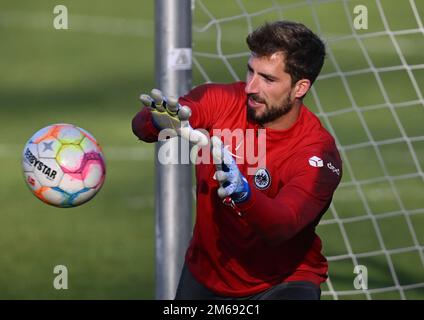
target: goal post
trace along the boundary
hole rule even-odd
[[[156,299],[174,299],[178,282],[184,259],[186,249],[191,236],[192,216],[192,173],[190,164],[161,164],[156,156],[155,165],[156,174],[155,199],[156,264],[155,268],[156,290]],[[155,54],[156,86],[167,96],[177,97],[187,92],[191,87],[191,0],[155,0]],[[179,138],[156,143],[156,155],[161,147],[166,143],[171,153],[169,157],[178,159],[181,140]]]

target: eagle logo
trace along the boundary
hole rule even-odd
[[[254,177],[254,182],[256,187],[261,190],[267,189],[270,186],[271,182],[271,177],[267,169],[263,168],[261,168],[257,170]]]

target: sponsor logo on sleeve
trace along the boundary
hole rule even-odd
[[[327,166],[331,171],[339,176],[340,176],[340,169],[336,168],[330,161],[329,163],[328,161]]]
[[[308,163],[309,161],[310,166],[321,168],[319,167],[324,167],[324,161],[320,158],[316,156],[312,156],[314,157],[309,158]],[[335,167],[331,162],[327,162],[326,165],[326,167],[339,176],[340,176],[340,169]]]
[[[323,160],[320,158],[316,156],[312,156],[314,157],[309,158],[309,164],[313,167],[323,167]]]

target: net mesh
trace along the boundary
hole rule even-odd
[[[354,10],[362,2],[343,0],[313,1],[277,1],[229,0],[224,3],[211,0],[196,0],[194,4],[193,39],[194,85],[206,82],[227,82],[244,80],[249,53],[245,41],[246,35],[263,22],[285,19],[302,22],[313,30],[326,42],[327,58],[321,73],[304,103],[320,117],[321,121],[335,138],[343,161],[344,175],[330,208],[316,230],[323,240],[324,252],[329,262],[329,278],[323,290],[323,298],[380,299],[407,299],[424,298],[424,235],[424,177],[423,173],[424,155],[424,101],[423,97],[424,77],[424,30],[422,20],[424,13],[424,3],[419,1],[374,0],[366,2],[368,28],[356,30],[354,21],[361,14]],[[360,264],[367,268],[367,289],[354,289],[355,276],[354,268]]]

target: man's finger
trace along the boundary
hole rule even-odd
[[[165,112],[166,102],[161,91],[157,89],[152,89],[151,92],[151,96],[153,99],[156,106],[156,109],[160,112]]]
[[[185,139],[192,143],[201,147],[206,146],[209,142],[208,137],[204,134],[197,130],[195,130],[189,125],[184,127],[175,128],[180,136]]]
[[[220,138],[216,136],[212,136],[211,139],[212,147],[214,148],[221,149],[222,147],[222,142]]]
[[[202,131],[192,129],[190,132],[190,141],[195,144],[201,147],[206,146],[209,142],[209,140],[207,136],[201,132]]]
[[[212,154],[214,163],[217,167],[219,170],[221,167],[221,165],[223,161],[223,149],[221,140],[217,137],[216,136],[212,136],[211,140],[212,146]]]
[[[226,172],[222,171],[216,171],[214,176],[216,180],[220,182],[221,183],[222,183],[228,180],[228,176]]]
[[[231,195],[232,193],[232,192],[228,187],[224,188],[225,187],[220,187],[217,191],[217,193],[220,198],[224,198]]]
[[[156,104],[161,104],[163,100],[163,97],[162,92],[158,89],[155,88],[151,90],[151,96],[154,100]]]
[[[228,166],[234,163],[234,159],[227,147],[223,147],[222,149],[222,153],[223,161],[222,159],[223,164],[224,164]]]
[[[141,94],[139,98],[141,102],[142,102],[144,106],[148,107],[152,107],[152,103],[153,105],[154,103],[153,99],[148,95],[146,94]]]
[[[233,157],[226,147],[224,147],[222,142],[220,138],[214,136],[211,138],[212,146],[212,152],[214,163],[219,171],[223,169],[226,168],[228,169],[231,165],[235,164],[235,162]],[[227,171],[229,170],[225,170],[223,171]]]
[[[167,107],[168,113],[169,113],[174,116],[177,115],[178,111],[181,107],[179,103],[178,104],[178,99],[173,97],[169,97],[167,101]]]
[[[190,108],[186,106],[182,106],[178,111],[178,118],[182,121],[188,121],[191,115],[191,110]]]

